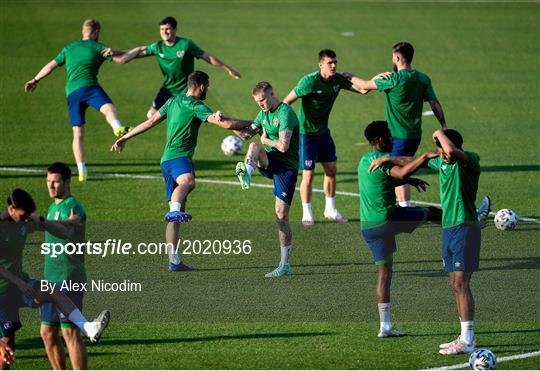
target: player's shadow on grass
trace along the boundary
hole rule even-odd
[[[100,345],[144,345],[167,344],[202,342],[208,342],[234,340],[273,339],[271,338],[283,339],[301,337],[312,337],[321,336],[336,335],[338,332],[295,332],[291,333],[286,332],[282,333],[261,333],[249,334],[227,335],[208,336],[198,337],[184,337],[164,339],[165,338],[155,339],[104,339],[100,341]]]

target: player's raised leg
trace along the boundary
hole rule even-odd
[[[248,150],[245,157],[244,162],[238,162],[236,166],[235,172],[239,179],[242,189],[245,190],[250,189],[252,173],[256,167],[266,168],[268,165],[268,158],[262,146],[258,143],[252,142],[249,146]]]
[[[113,103],[107,103],[102,105],[98,110],[105,116],[106,120],[109,124],[113,130],[113,132],[116,137],[120,137],[124,135],[131,130],[131,127],[123,126],[120,120],[116,109]]]
[[[342,223],[348,222],[348,219],[342,216],[336,208],[335,205],[336,179],[337,169],[336,162],[334,161],[332,162],[324,162],[322,163],[324,171],[324,181],[325,203],[325,209],[324,214],[325,218],[334,221]]]

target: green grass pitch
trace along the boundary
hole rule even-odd
[[[82,21],[92,16],[102,21],[101,41],[114,48],[125,49],[159,40],[157,21],[170,14],[180,19],[179,32],[240,71],[244,77],[238,81],[199,60],[195,65],[212,76],[208,105],[238,118],[253,119],[258,110],[249,92],[257,81],[270,80],[278,96],[283,98],[303,75],[316,70],[316,53],[327,46],[338,53],[339,69],[367,77],[391,68],[391,46],[398,41],[411,41],[416,50],[413,66],[430,75],[450,126],[463,132],[465,148],[480,153],[482,168],[479,193],[491,195],[494,209],[511,208],[524,217],[539,219],[540,149],[540,3],[487,2],[241,1],[2,1],[0,14],[1,51],[0,148],[0,197],[4,197],[14,187],[23,187],[35,197],[39,212],[44,214],[49,203],[43,173],[23,172],[19,169],[42,170],[53,161],[73,162],[64,91],[65,71],[60,69],[44,80],[30,97],[23,92],[23,85],[69,41],[79,38]],[[297,193],[290,213],[294,232],[293,277],[277,281],[264,280],[263,275],[276,265],[278,250],[271,189],[259,187],[243,192],[240,187],[211,181],[235,181],[234,165],[242,156],[226,157],[220,151],[220,141],[229,133],[206,125],[201,129],[195,159],[198,184],[187,205],[195,220],[181,229],[187,239],[250,239],[253,248],[249,255],[190,255],[184,259],[199,270],[186,274],[167,273],[165,256],[140,255],[100,257],[86,256],[90,279],[141,281],[143,292],[87,293],[85,312],[90,315],[105,307],[111,308],[113,321],[99,345],[88,345],[90,367],[104,369],[156,368],[353,369],[429,368],[467,362],[467,356],[445,357],[437,355],[438,344],[452,339],[459,331],[451,290],[440,264],[440,228],[426,226],[411,235],[399,236],[392,295],[394,322],[410,335],[400,339],[377,339],[378,318],[374,297],[375,271],[367,248],[359,234],[357,197],[341,195],[336,198],[338,209],[352,220],[346,225],[320,223],[308,230],[300,226],[301,204]],[[158,164],[164,142],[164,124],[129,142],[122,155],[109,153],[113,133],[99,114],[89,109],[86,128],[87,163],[91,178],[84,185],[74,181],[72,191],[86,207],[89,220],[87,238],[95,242],[115,238],[125,242],[162,241],[164,225],[160,220],[167,208]],[[514,232],[499,232],[490,224],[483,232],[481,269],[472,281],[477,309],[477,346],[493,349],[498,358],[540,350],[539,300],[538,289],[540,282],[539,223],[522,221]],[[384,98],[376,92],[361,96],[342,91],[334,107],[330,125],[338,150],[338,191],[357,193],[356,165],[368,148],[353,145],[363,141],[363,129],[371,120],[384,118]],[[106,63],[101,69],[99,81],[115,103],[123,122],[132,125],[141,122],[162,81],[155,58],[147,58],[122,66]],[[38,311],[24,310],[14,369],[41,369],[50,367],[38,333]],[[42,235],[32,235],[25,253],[26,272],[41,277],[42,259],[39,251]],[[432,184],[427,193],[413,195],[415,200],[439,203],[437,176],[427,173],[421,176]],[[498,368],[539,369],[540,357],[498,363]],[[432,148],[430,134],[438,125],[434,116],[426,116],[420,152]],[[325,199],[316,192],[312,203],[317,217],[321,220]],[[91,176],[97,174],[153,175],[148,179]],[[317,167],[316,188],[322,188],[321,169]],[[263,177],[255,176],[255,183],[270,184]]]

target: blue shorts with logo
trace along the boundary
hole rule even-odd
[[[390,257],[397,249],[395,236],[402,233],[411,233],[426,220],[428,209],[420,207],[396,207],[395,211],[391,219],[384,224],[376,227],[362,230],[362,235],[372,253],[373,259],[376,264],[384,264],[386,259]]]
[[[158,93],[152,103],[152,107],[157,110],[159,110],[167,101],[169,99],[174,96],[170,93],[170,91],[164,87],[161,87]]]
[[[0,296],[0,337],[13,337],[16,331],[22,327],[19,315],[19,308],[36,308],[40,305],[36,303],[32,298],[24,294],[12,285],[4,295]],[[35,290],[39,293],[40,287],[40,281],[26,277],[21,278]]]
[[[414,156],[420,144],[421,139],[419,138],[406,139],[393,137],[393,147],[390,156],[407,156],[409,157]]]
[[[69,115],[70,121],[72,126],[82,126],[85,122],[85,113],[89,105],[98,110],[105,104],[113,102],[100,86],[88,86],[86,87],[82,87],[69,94],[67,98]]]
[[[461,224],[457,226],[448,228],[443,228],[442,235],[442,255],[445,272],[449,272],[457,271],[472,272],[477,271],[479,267],[480,250],[481,240],[481,228],[476,224]]]
[[[290,205],[291,205],[296,186],[298,171],[297,169],[287,169],[282,163],[275,159],[271,152],[267,153],[269,164],[266,169],[258,168],[261,174],[267,178],[273,179],[274,185],[273,194],[278,198]]]
[[[177,177],[183,174],[192,173],[195,177],[195,172],[193,164],[191,158],[184,156],[165,161],[161,163],[161,169],[165,182],[165,188],[167,201],[171,201],[171,196],[174,190],[178,185],[176,182]]]
[[[330,129],[322,135],[312,135],[300,134],[300,143],[299,147],[300,155],[300,170],[314,170],[316,162],[324,163],[333,162],[337,160],[335,144],[331,136]]]
[[[64,328],[76,328],[77,326],[71,322],[69,320],[59,309],[57,306],[52,303],[46,303],[40,306],[40,315],[42,324],[56,327],[60,325]],[[82,313],[83,303],[84,291],[62,290],[60,291],[67,296],[75,305]],[[56,283],[56,287],[60,287],[61,283]]]

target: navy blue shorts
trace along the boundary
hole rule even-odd
[[[46,303],[40,306],[40,310],[41,324],[46,325],[57,326],[61,324],[63,328],[73,328],[78,327],[70,321],[53,303]],[[61,290],[61,292],[67,296],[75,305],[82,313],[83,303],[84,291],[79,291]],[[61,283],[57,283],[56,287],[60,287]]]
[[[174,159],[168,160],[161,163],[161,169],[165,182],[165,188],[167,201],[171,201],[171,196],[174,190],[178,185],[176,182],[177,177],[183,174],[188,173],[192,173],[195,177],[194,165],[189,157],[179,157]]]
[[[335,145],[329,130],[325,133],[320,135],[308,135],[300,134],[300,144],[299,148],[300,152],[300,170],[314,170],[316,162],[324,163],[333,162],[337,160]]]
[[[152,103],[152,107],[157,110],[159,110],[167,101],[169,99],[174,96],[169,92],[169,90],[163,87],[161,87],[158,93]]]
[[[87,87],[82,87],[74,91],[67,97],[70,122],[72,126],[82,126],[85,122],[85,114],[86,110],[90,105],[98,111],[105,104],[113,102],[100,86],[89,86]]]
[[[478,225],[462,224],[457,226],[448,228],[443,228],[442,235],[442,255],[445,272],[449,272],[457,271],[472,272],[477,271],[479,267],[481,237],[481,230]]]
[[[362,230],[362,235],[372,253],[373,259],[376,264],[384,264],[389,257],[397,250],[395,236],[402,233],[411,233],[426,220],[428,209],[420,207],[397,207],[391,220],[382,225],[372,228]]]
[[[15,287],[11,286],[5,294],[0,297],[0,337],[12,337],[18,329],[22,328],[19,315],[19,308],[37,308],[39,305],[34,302],[33,298],[25,295]],[[31,286],[35,290],[39,292],[40,288],[40,281],[26,277],[22,279]]]
[[[414,156],[420,144],[421,138],[411,139],[405,139],[393,137],[393,147],[390,156],[407,156],[409,157]]]
[[[296,186],[298,171],[297,169],[289,169],[273,157],[272,153],[267,153],[269,164],[266,169],[258,168],[261,174],[267,178],[272,179],[274,183],[273,194],[278,198],[290,205],[291,205]]]

